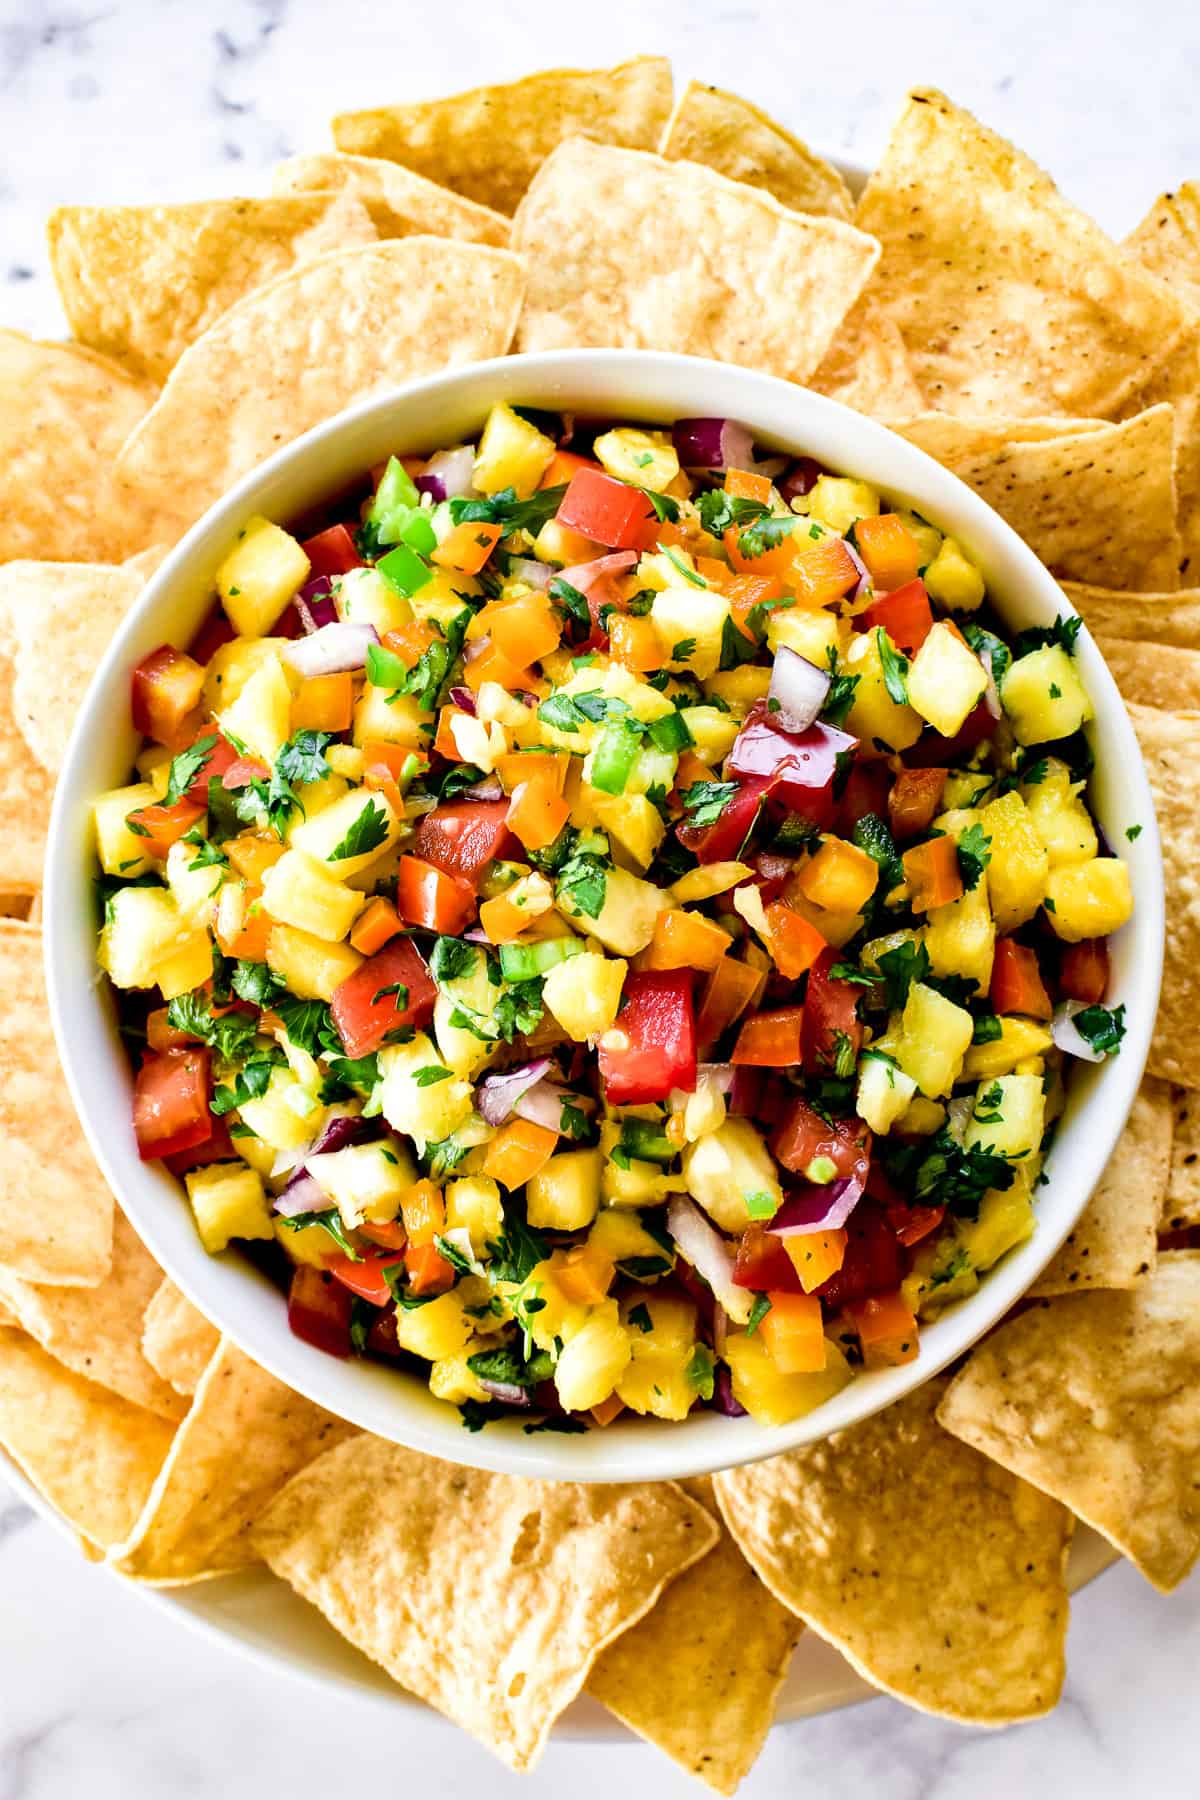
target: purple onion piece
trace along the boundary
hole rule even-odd
[[[823,1185],[808,1184],[788,1196],[769,1223],[770,1233],[780,1236],[803,1234],[824,1229],[838,1229],[845,1225],[865,1190],[865,1176],[842,1177]]]
[[[472,717],[477,716],[476,697],[470,688],[461,685],[452,687],[449,691],[449,698],[452,704],[460,710]]]
[[[482,1377],[477,1377],[480,1385],[491,1397],[507,1405],[518,1408],[527,1409],[531,1406],[531,1396],[527,1390],[515,1384],[511,1384]]]
[[[486,931],[480,927],[473,927],[462,934],[464,941],[482,945],[492,948],[492,941],[488,936]]]
[[[585,595],[593,584],[602,576],[624,573],[633,568],[638,560],[638,553],[630,549],[610,553],[582,564],[566,566],[561,572],[561,579]]]
[[[330,1203],[327,1196],[314,1177],[309,1174],[306,1167],[302,1166],[291,1178],[282,1192],[273,1199],[273,1210],[282,1217],[291,1218],[308,1212],[328,1210]]]
[[[504,797],[504,790],[498,776],[489,776],[485,780],[466,789],[462,790],[462,797],[489,802],[500,800]]]
[[[521,1119],[552,1131],[560,1131],[563,1101],[568,1097],[560,1084],[544,1078],[519,1096],[513,1107],[514,1114]]]
[[[296,596],[295,605],[305,633],[310,636],[325,626],[338,622],[338,615],[328,576],[316,577],[304,585]]]
[[[859,582],[848,597],[851,602],[861,599],[865,593],[873,592],[874,584],[866,565],[854,545],[843,539],[844,546],[859,572]]]
[[[310,636],[292,641],[282,653],[280,658],[304,678],[309,678],[362,669],[370,647],[380,643],[379,633],[373,625],[365,623],[335,622],[323,626]]]
[[[680,462],[685,468],[738,469],[753,470],[755,466],[753,436],[748,427],[730,419],[702,417],[677,420],[672,427],[673,442]]]
[[[509,564],[509,578],[521,581],[534,588],[546,589],[556,572],[550,565],[532,558],[511,558]]]
[[[810,457],[799,457],[793,464],[790,470],[777,485],[782,498],[790,503],[793,499],[805,496],[811,491],[819,477],[827,472],[822,464]]]
[[[428,493],[435,503],[452,498],[466,496],[473,492],[474,446],[468,445],[440,451],[430,458],[421,474],[416,477],[414,484],[419,492]]]
[[[367,1119],[351,1114],[337,1114],[329,1119],[307,1155],[330,1153],[350,1145],[374,1140],[382,1134],[383,1122],[379,1119]]]
[[[714,1388],[712,1400],[709,1404],[711,1409],[731,1418],[747,1416],[746,1410],[735,1398],[733,1394],[731,1373],[727,1365],[722,1363],[717,1366],[714,1375]]]
[[[552,1065],[550,1057],[543,1057],[518,1067],[485,1077],[477,1089],[476,1100],[478,1110],[487,1123],[496,1126],[504,1124],[511,1115],[519,1099],[540,1082]]]

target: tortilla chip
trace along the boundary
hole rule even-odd
[[[1164,1252],[1153,1275],[1129,1293],[1098,1291],[1048,1300],[1009,1320],[973,1352],[938,1411],[946,1429],[1062,1502],[1127,1555],[1154,1585],[1166,1592],[1185,1578],[1200,1554],[1200,1252]]]
[[[1138,643],[1100,636],[1097,643],[1125,700],[1167,710],[1200,708],[1200,651],[1190,651],[1149,642]]]
[[[508,218],[398,164],[381,158],[326,152],[295,155],[275,166],[271,182],[275,194],[346,191],[363,204],[381,238],[401,237],[417,233],[507,247],[510,228]]]
[[[1147,1076],[1141,1085],[1125,1129],[1100,1180],[1078,1222],[1054,1258],[1029,1291],[1037,1297],[1090,1288],[1134,1288],[1154,1267],[1157,1251],[1157,1232],[1169,1175],[1173,1121],[1173,1100],[1168,1084]]]
[[[881,241],[883,253],[872,289],[897,321],[928,406],[967,415],[1109,417],[1169,355],[1187,323],[1186,308],[1165,285],[1146,274],[1085,215],[1064,200],[1051,180],[1027,157],[932,89],[914,91],[859,202],[854,222]]]
[[[102,1550],[125,1536],[143,1504],[171,1444],[173,1427],[159,1416],[134,1405],[67,1368],[21,1331],[5,1329],[0,1330],[0,1444],[42,1496],[88,1541]]]
[[[162,205],[60,207],[50,217],[47,228],[51,261],[63,305],[75,339],[116,359],[132,373],[161,384],[188,345],[246,294],[322,253],[376,241],[377,234],[366,209],[349,194],[339,198],[310,194],[257,199],[231,198]]]
[[[84,1377],[163,1417],[177,1421],[187,1409],[177,1392],[149,1365],[141,1346],[143,1312],[162,1279],[160,1270],[122,1213],[117,1212],[114,1221],[111,1272],[103,1282],[90,1288],[31,1284],[0,1270],[0,1297],[15,1314],[20,1326],[58,1360]]]
[[[813,390],[863,413],[885,420],[908,417],[921,407],[922,401],[900,333],[893,320],[876,305],[861,299],[840,327],[828,352],[808,383]]]
[[[1176,191],[1162,195],[1153,205],[1144,219],[1124,240],[1124,247],[1133,253],[1147,269],[1182,292],[1193,306],[1200,310],[1200,183],[1184,182]]]
[[[1166,899],[1166,927],[1163,977],[1156,1026],[1147,1064],[1148,1072],[1186,1086],[1195,1069],[1195,1023],[1200,1004],[1200,712],[1194,711],[1176,715],[1131,703],[1128,708],[1143,754],[1161,835]]]
[[[121,452],[117,473],[132,506],[141,503],[137,543],[173,540],[236,481],[272,452],[358,400],[428,373],[504,353],[511,340],[521,300],[522,278],[518,259],[499,249],[416,236],[317,258],[249,295],[192,344],[176,364],[159,400]]]
[[[0,1300],[0,1327],[20,1329],[16,1315]]]
[[[794,211],[831,216],[849,221],[854,205],[849,188],[840,173],[757,107],[734,93],[690,79],[680,92],[657,149],[664,158],[702,164],[729,178],[763,190]]]
[[[114,1200],[92,1158],[67,1093],[51,1032],[43,973],[41,927],[17,921],[0,921],[0,988],[6,1000],[0,1011],[0,1160],[0,1268],[31,1282],[93,1287],[108,1278],[112,1262]]]
[[[1062,585],[1067,597],[1080,613],[1097,639],[1145,640],[1200,651],[1200,588],[1163,593],[1135,593],[1066,581]]]
[[[41,767],[55,774],[61,766],[75,714],[97,666],[123,616],[145,583],[136,569],[126,566],[19,561],[0,565],[0,616],[7,614],[14,663],[13,708],[20,731]]]
[[[672,1484],[640,1486],[544,1482],[492,1474],[434,1460],[364,1433],[321,1458],[287,1486],[254,1530],[254,1545],[272,1569],[324,1614],[333,1626],[400,1683],[460,1725],[517,1771],[529,1768],[540,1755],[556,1718],[581,1690],[600,1651],[650,1611],[666,1583],[712,1549],[719,1533],[705,1510]]]
[[[665,349],[701,354],[801,382],[814,372],[875,264],[878,246],[841,220],[791,213],[767,195],[692,164],[576,139],[561,146],[539,171],[513,222],[513,248],[527,256],[528,292],[518,331],[518,349],[541,350],[586,346]]]
[[[124,1574],[154,1585],[178,1585],[239,1569],[259,1560],[249,1541],[250,1528],[288,1481],[320,1454],[356,1430],[286,1387],[228,1342],[223,1340],[198,1384],[193,1401],[137,1521],[111,1550],[110,1561]]]
[[[1176,406],[1177,470],[1184,577],[1193,581],[1200,575],[1200,324],[1195,323],[1164,364],[1129,404],[1149,405],[1165,400]],[[1137,228],[1125,239],[1125,246],[1150,272],[1170,285],[1187,305],[1200,310],[1200,191],[1194,183],[1185,183],[1176,193],[1162,196]]]
[[[18,333],[0,330],[0,563],[19,557],[49,560],[102,560],[113,553],[122,534],[112,482],[112,467],[120,447],[150,406],[155,391],[99,354],[79,346],[36,342]]]
[[[1163,1203],[1160,1227],[1163,1231],[1177,1231],[1200,1225],[1200,1092],[1177,1087],[1173,1092],[1174,1108],[1174,1125],[1168,1186]]]
[[[1118,425],[1067,420],[1064,431],[1052,435],[1050,421],[1036,420],[1032,429],[1025,420],[964,420],[919,418],[895,426],[971,486],[1012,525],[1054,574],[1082,582],[1144,590],[1168,589],[1177,584],[1181,552],[1175,523],[1174,444],[1171,408],[1161,405]]]
[[[713,1496],[711,1478],[681,1482],[684,1492],[706,1508],[721,1530],[718,1545],[671,1584],[650,1612],[600,1654],[587,1680],[587,1691],[632,1729],[719,1793],[732,1794],[755,1762],[770,1729],[778,1693],[803,1625],[771,1596],[745,1560],[723,1522]]]
[[[31,898],[41,882],[45,846],[53,794],[53,780],[31,759],[29,748],[18,730],[14,709],[14,669],[8,657],[0,651],[0,879],[7,895]]]
[[[873,1685],[922,1710],[968,1722],[997,1725],[1040,1715],[1054,1707],[1062,1687],[1068,1606],[1063,1576],[1072,1524],[1068,1511],[947,1436],[934,1417],[947,1381],[936,1377],[886,1410],[827,1441],[714,1477],[718,1503],[737,1542],[772,1593],[837,1648]]]
[[[513,213],[543,160],[563,141],[585,131],[602,142],[650,150],[658,144],[672,104],[672,75],[667,58],[639,57],[605,70],[549,69],[511,83],[481,87],[448,97],[338,115],[331,125],[337,150],[393,161],[504,215]]]
[[[170,1280],[164,1279],[154,1293],[145,1309],[142,1325],[141,1348],[147,1363],[180,1395],[193,1395],[219,1344],[219,1331],[191,1303]]]

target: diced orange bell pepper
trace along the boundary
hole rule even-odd
[[[828,911],[849,915],[860,913],[874,893],[879,877],[879,866],[867,853],[848,841],[834,837],[825,837],[818,849],[795,873],[796,886],[807,899]]]
[[[235,932],[228,934],[221,931],[219,911],[214,928],[214,933],[222,951],[228,956],[247,961],[266,962],[269,937],[275,923],[262,907],[260,897],[255,889],[254,899],[248,899],[241,923]]]
[[[809,969],[826,946],[826,940],[814,926],[791,906],[780,900],[772,903],[764,909],[770,936],[770,949],[779,972],[788,979],[796,979]]]
[[[783,1234],[780,1239],[806,1294],[811,1294],[842,1267],[848,1239],[845,1229],[826,1229],[809,1233]]]
[[[591,1245],[584,1243],[556,1255],[553,1265],[556,1282],[568,1299],[586,1305],[598,1304],[606,1298],[615,1275],[615,1265],[612,1259]]]
[[[415,1245],[429,1244],[445,1230],[446,1221],[444,1199],[441,1191],[429,1178],[421,1178],[414,1183],[401,1200],[400,1210],[408,1241]]]
[[[919,1349],[917,1320],[897,1289],[894,1293],[875,1296],[847,1304],[845,1310],[859,1337],[865,1367],[895,1366],[915,1360]]]
[[[899,1242],[907,1247],[911,1247],[927,1237],[942,1224],[946,1210],[944,1206],[913,1206],[900,1208],[889,1208],[888,1223]]]
[[[893,835],[898,839],[910,838],[928,830],[941,805],[947,771],[943,768],[905,769],[900,770],[888,797],[888,815]]]
[[[956,842],[952,837],[944,836],[915,846],[904,852],[902,859],[905,880],[909,886],[912,911],[925,912],[958,899],[964,891],[958,860]]]
[[[408,855],[401,858],[397,878],[396,906],[399,915],[406,923],[451,936],[460,935],[475,914],[476,896],[468,883],[443,871],[415,856]]]
[[[484,1163],[484,1173],[512,1191],[523,1185],[549,1160],[557,1144],[558,1133],[520,1118],[515,1118],[500,1129],[488,1145]]]
[[[743,1024],[732,1056],[733,1063],[764,1067],[787,1068],[801,1063],[801,1028],[804,1006],[796,1005],[754,1015]]]
[[[694,784],[715,780],[715,775],[709,765],[691,749],[685,749],[680,754],[676,772],[674,792],[681,794]]]
[[[507,815],[507,824],[527,851],[536,851],[552,843],[568,821],[570,804],[561,793],[553,790],[546,781],[535,777],[519,784],[512,794]]]
[[[308,678],[292,699],[290,721],[293,734],[302,729],[339,733],[347,729],[352,721],[354,697],[353,680],[350,671]]]
[[[795,530],[783,536],[779,543],[765,549],[758,556],[743,552],[740,542],[743,531],[749,532],[752,528],[732,526],[723,533],[723,544],[731,565],[736,572],[766,577],[774,576],[786,582],[790,577],[799,539]],[[802,532],[805,528],[803,521],[797,519],[797,525]]]
[[[399,628],[385,633],[382,642],[383,648],[395,655],[404,665],[407,670],[411,670],[422,656],[437,639],[438,635],[432,625],[425,620],[414,619]]]
[[[599,1427],[603,1428],[615,1420],[624,1410],[624,1402],[614,1393],[590,1409],[590,1415],[594,1423]]]
[[[826,1366],[827,1351],[820,1300],[814,1295],[769,1290],[770,1309],[763,1317],[759,1330],[765,1345],[777,1369],[784,1374],[819,1372]]]
[[[408,1244],[402,1253],[411,1291],[416,1294],[445,1292],[454,1285],[456,1277],[453,1265],[443,1256],[433,1242],[418,1245]]]
[[[649,616],[637,617],[621,613],[610,615],[609,626],[610,652],[613,660],[634,673],[641,673],[661,668],[667,657],[657,630]]]
[[[540,684],[532,678],[527,666],[519,665],[501,651],[495,643],[489,643],[466,663],[464,673],[465,684],[476,693],[485,681],[496,682],[510,694],[520,689],[539,692]]]
[[[877,590],[886,594],[916,579],[920,564],[920,547],[897,514],[886,513],[860,519],[855,524],[856,546]]]
[[[989,991],[991,1002],[996,1014],[1019,1014],[1041,1019],[1052,1018],[1053,1007],[1042,978],[1036,951],[1006,936],[997,940]]]
[[[370,1242],[382,1248],[400,1250],[405,1248],[407,1241],[407,1234],[401,1220],[389,1221],[363,1221],[357,1228],[360,1234]]]
[[[495,758],[494,768],[506,791],[510,793],[523,782],[537,778],[558,793],[563,792],[570,764],[570,755],[564,752],[542,749],[526,751],[509,751]]]
[[[783,593],[782,583],[776,576],[736,575],[726,583],[725,591],[730,601],[732,617],[739,630],[748,638],[757,643],[757,638],[747,622],[749,613],[758,605],[781,598]]]
[[[350,932],[350,945],[366,957],[372,956],[396,935],[401,929],[401,922],[393,905],[384,896],[377,896],[369,901]]]
[[[465,521],[454,528],[431,554],[430,560],[436,565],[459,572],[474,575],[482,569],[503,532],[503,526],[494,523]]]
[[[486,609],[487,631],[494,648],[516,666],[526,667],[550,654],[560,646],[561,625],[546,594],[534,592],[509,601],[491,602]]]
[[[568,484],[575,473],[582,468],[599,469],[601,465],[595,460],[563,449],[557,449],[552,457],[539,483],[539,488],[543,489]]]
[[[720,591],[726,591],[731,584],[739,578],[731,574],[728,564],[718,559],[696,554],[694,560],[696,571],[704,580],[710,588]]]
[[[513,941],[527,929],[531,922],[529,913],[513,904],[505,893],[481,903],[479,912],[480,924],[492,943],[498,945]]]
[[[772,483],[767,477],[748,471],[736,469],[728,469],[725,474],[724,491],[732,497],[754,500],[763,505],[769,505],[771,497]]]
[[[832,535],[814,540],[802,527],[801,535],[794,540],[794,556],[783,578],[793,590],[799,602],[810,608],[826,607],[854,590],[861,578],[860,571],[844,541]]]
[[[1107,938],[1082,940],[1064,947],[1059,973],[1059,989],[1063,997],[1082,1001],[1086,1004],[1094,1004],[1103,1000],[1107,990],[1110,968],[1110,961]]]
[[[446,704],[439,711],[437,729],[433,744],[433,751],[451,761],[461,760],[452,728],[453,720],[457,717],[469,717],[454,705]]]
[[[714,971],[733,942],[730,936],[718,926],[700,914],[679,909],[660,912],[656,920],[653,938],[638,964],[639,968],[656,970],[689,969],[700,971]]]
[[[696,1024],[697,1047],[701,1055],[706,1055],[721,1035],[759,996],[766,981],[762,972],[733,957],[727,956],[722,959],[708,977],[702,992]]]
[[[205,814],[206,806],[183,797],[170,805],[156,803],[135,810],[129,814],[126,821],[130,829],[141,841],[145,854],[158,858],[165,858],[173,844],[190,831]]]

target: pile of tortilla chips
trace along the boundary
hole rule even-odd
[[[1163,1590],[1180,1582],[1200,1555],[1200,1119],[1187,1053],[1200,988],[1200,188],[1164,196],[1123,246],[1112,242],[1027,159],[934,91],[911,95],[880,165],[857,204],[837,172],[745,99],[692,81],[675,97],[668,63],[645,57],[606,71],[548,71],[509,85],[340,116],[331,149],[289,158],[261,198],[60,209],[49,223],[50,254],[74,341],[49,345],[0,331],[0,604],[7,621],[0,696],[0,1446],[100,1559],[141,1582],[180,1584],[265,1564],[406,1688],[463,1725],[517,1770],[531,1766],[563,1708],[583,1689],[718,1792],[732,1793],[762,1746],[795,1641],[808,1624],[878,1688],[924,1710],[992,1726],[1052,1708],[1063,1684],[1067,1554],[1075,1519],[1085,1520]],[[284,442],[373,391],[508,350],[584,345],[658,348],[712,355],[804,383],[889,422],[984,494],[1064,582],[1129,699],[1162,822],[1169,908],[1166,980],[1150,1067],[1123,1138],[1087,1210],[1033,1293],[958,1369],[829,1442],[702,1482],[634,1487],[540,1484],[440,1464],[354,1430],[275,1381],[217,1333],[155,1266],[99,1177],[57,1074],[41,974],[40,881],[48,805],[76,708],[105,644],[162,555],[228,486]]]

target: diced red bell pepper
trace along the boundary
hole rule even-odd
[[[437,807],[421,820],[413,841],[414,854],[436,867],[475,886],[491,861],[519,853],[508,824],[509,801],[454,801]]]
[[[841,952],[831,947],[821,953],[809,972],[802,1035],[802,1059],[805,1073],[826,1076],[835,1072],[840,1055],[857,1057],[863,1039],[863,1026],[857,1015],[857,1003],[861,990],[856,984],[831,976],[830,970],[841,958]]]
[[[269,778],[271,771],[263,761],[251,755],[237,755],[224,771],[221,778],[223,788],[228,791],[234,791],[247,786],[252,782]]]
[[[1100,1003],[1105,997],[1109,980],[1110,962],[1107,938],[1082,940],[1065,948],[1059,967],[1058,987],[1062,997],[1090,1004]]]
[[[971,750],[994,734],[998,723],[989,710],[985,699],[981,699],[953,737],[948,738],[927,729],[915,745],[904,752],[904,761],[910,768],[949,767],[958,766],[968,761]]]
[[[881,1209],[870,1198],[863,1198],[855,1208],[846,1225],[847,1243],[842,1267],[816,1291],[828,1311],[836,1311],[849,1303],[896,1290],[904,1274],[904,1260],[900,1246]]]
[[[884,627],[893,644],[911,656],[920,648],[932,629],[933,617],[923,582],[917,578],[874,602],[862,615],[860,623],[868,630],[878,626]]]
[[[190,1048],[147,1057],[136,1075],[133,1106],[134,1126],[141,1160],[167,1157],[192,1148],[210,1138],[213,1120],[209,1110],[210,1088],[210,1055],[206,1048]]]
[[[377,1255],[368,1255],[356,1261],[343,1254],[331,1258],[326,1267],[334,1279],[353,1294],[377,1306],[386,1306],[393,1297],[385,1273],[389,1269],[403,1266],[403,1256],[392,1252],[383,1252]]]
[[[132,721],[138,732],[174,749],[179,744],[186,724],[200,702],[205,673],[203,667],[187,654],[166,643],[156,649],[135,667],[132,677]]]
[[[866,1182],[869,1174],[871,1134],[861,1120],[852,1118],[831,1123],[822,1118],[804,1098],[797,1095],[771,1139],[772,1152],[783,1167],[793,1174],[804,1175],[815,1159],[827,1159],[833,1163],[836,1174],[829,1179],[854,1178]]]
[[[783,1239],[757,1223],[747,1228],[737,1246],[732,1279],[735,1285],[761,1292],[772,1290],[799,1293],[803,1291],[796,1269],[786,1252]]]
[[[337,524],[305,540],[301,546],[310,561],[312,578],[328,578],[346,573],[362,565],[362,560],[355,547],[353,536],[345,524]]]
[[[727,861],[738,857],[755,824],[767,796],[776,784],[774,779],[749,778],[742,782],[713,825],[699,828],[682,824],[676,830],[681,843],[695,854],[701,863]]]
[[[1050,1019],[1054,1010],[1042,978],[1036,951],[1009,938],[1000,938],[996,943],[989,993],[993,1009],[998,1014],[1015,1013],[1041,1019]]]
[[[238,1153],[231,1138],[225,1118],[213,1116],[211,1120],[212,1129],[209,1137],[189,1148],[162,1158],[173,1174],[180,1176],[192,1169],[218,1162],[238,1160]]]
[[[621,1034],[629,1041],[626,1049],[608,1048],[601,1038],[598,1064],[610,1105],[633,1105],[665,1100],[673,1089],[693,1092],[698,1075],[691,975],[688,971],[641,971],[626,978],[625,999],[612,1034]]]
[[[947,770],[934,766],[920,769],[901,769],[888,797],[887,812],[893,836],[900,841],[913,838],[928,830],[941,805]]]
[[[202,741],[215,740],[185,791],[185,797],[189,800],[206,806],[210,779],[223,779],[226,772],[238,759],[238,752],[212,723],[200,727],[192,738],[188,748],[193,748]]]
[[[141,841],[145,854],[164,860],[172,845],[184,836],[204,815],[205,807],[184,797],[170,805],[158,803],[137,809],[129,814],[127,820],[129,827]]]
[[[743,1023],[731,1059],[734,1065],[771,1068],[789,1068],[799,1063],[803,1021],[803,1006],[788,1006],[771,1011],[755,1013]]]
[[[424,1028],[433,1017],[437,989],[420,954],[410,937],[395,938],[379,952],[365,961],[333,991],[331,1011],[347,1055],[354,1059],[374,1053],[391,1032],[407,1027]]]
[[[463,879],[447,873],[419,857],[404,855],[398,868],[396,906],[400,916],[406,923],[447,935],[458,936],[476,914],[476,897],[473,887]]]
[[[308,1264],[300,1264],[294,1269],[288,1296],[288,1324],[294,1335],[317,1348],[335,1356],[348,1357],[353,1349],[350,1331],[353,1297],[348,1288],[336,1281],[326,1272]]]
[[[755,702],[730,752],[727,772],[742,779],[753,778],[772,781],[772,797],[821,830],[833,821],[834,787],[839,761],[857,748],[857,739],[834,727],[817,722],[800,734],[786,733],[773,723],[764,701]]]
[[[643,491],[617,480],[595,467],[585,466],[575,470],[556,516],[561,525],[596,543],[619,549],[647,549],[655,540],[657,521],[653,508]]]
[[[899,1205],[888,1205],[885,1210],[887,1224],[901,1245],[908,1248],[922,1241],[941,1225],[946,1211],[945,1206]]]

